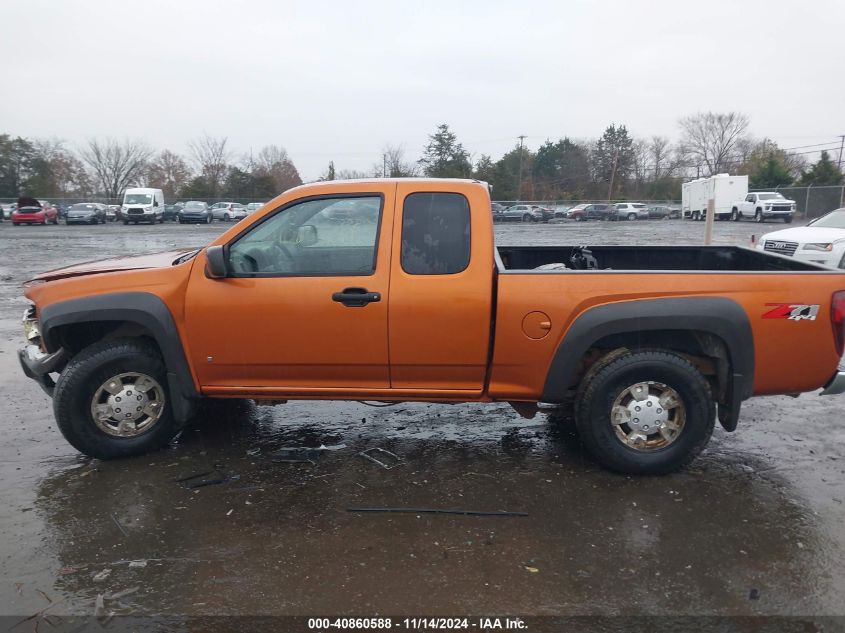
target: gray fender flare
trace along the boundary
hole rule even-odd
[[[588,349],[601,339],[609,335],[643,331],[682,330],[707,332],[723,340],[728,350],[731,370],[728,392],[730,401],[727,405],[725,419],[720,409],[720,419],[727,430],[734,430],[741,402],[752,396],[755,364],[753,335],[747,313],[736,301],[723,297],[681,297],[617,302],[588,309],[578,316],[567,331],[552,360],[543,389],[542,402],[563,402],[581,361]]]
[[[40,326],[43,339],[49,352],[58,349],[57,328],[68,324],[116,321],[135,323],[142,326],[151,333],[161,351],[167,370],[167,379],[174,415],[178,421],[185,421],[192,415],[196,401],[199,397],[173,317],[165,303],[158,296],[144,292],[125,292],[104,294],[58,302],[44,307],[40,312]]]

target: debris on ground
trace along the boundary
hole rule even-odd
[[[292,447],[282,447],[273,454],[273,460],[284,463],[306,463],[315,464],[316,460],[320,458],[323,452],[328,451],[336,451],[346,448],[346,444],[339,444],[327,446],[323,444],[317,447],[298,446]]]
[[[212,470],[199,473],[184,477],[176,480],[176,482],[181,484],[188,489],[197,489],[203,487],[222,484],[238,478],[236,477],[229,477],[217,470]]]
[[[95,582],[101,582],[106,580],[111,574],[112,570],[109,568],[105,568],[99,572],[94,575],[92,579]]]
[[[400,464],[402,460],[399,456],[385,449],[378,447],[374,447],[358,453],[358,455],[374,463],[387,470],[394,468]],[[380,455],[386,455],[389,459],[385,461],[382,461],[372,456],[371,453],[377,453]]]
[[[372,508],[358,507],[347,508],[346,512],[359,513],[398,513],[421,514],[442,514],[472,516],[509,517],[527,517],[528,513],[523,512],[503,511],[485,511],[453,509],[421,508],[401,508],[379,507]]]
[[[760,590],[756,588],[752,588],[749,593],[749,599],[752,600],[758,600],[760,597]]]
[[[94,617],[101,617],[105,611],[104,598],[103,594],[97,594],[95,601],[94,613]]]
[[[527,571],[531,573],[538,573],[539,569],[538,568],[533,566],[525,565],[524,568]]]
[[[140,560],[136,560],[130,561],[127,566],[131,569],[138,568],[145,568],[147,565],[147,561],[142,559]]]
[[[110,600],[117,600],[125,597],[137,592],[141,588],[138,586],[129,588],[113,593],[109,594],[105,597]]]
[[[114,513],[111,513],[110,516],[115,525],[116,525],[125,538],[129,536],[129,535],[125,529],[121,524],[117,518]]]

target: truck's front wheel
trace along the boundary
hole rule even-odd
[[[174,419],[169,407],[165,365],[154,346],[132,339],[117,339],[93,344],[72,358],[58,380],[54,394],[54,412],[60,430],[69,443],[83,453],[92,457],[107,459],[139,454],[156,449],[170,441],[181,428]]]
[[[580,437],[597,460],[610,469],[631,474],[665,474],[679,469],[691,462],[706,446],[714,428],[715,408],[706,379],[690,362],[674,353],[656,350],[628,351],[610,357],[594,366],[583,381],[576,400],[575,416]]]

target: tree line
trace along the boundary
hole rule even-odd
[[[805,159],[806,152],[789,151],[768,138],[757,139],[748,132],[749,117],[737,112],[701,112],[678,120],[679,138],[675,143],[665,136],[633,137],[625,125],[610,124],[597,139],[548,139],[534,151],[525,146],[521,139],[497,160],[485,153],[474,157],[445,122],[436,127],[418,159],[410,158],[402,145],[385,145],[380,160],[368,170],[338,169],[331,160],[319,180],[414,176],[476,178],[492,185],[494,200],[562,200],[608,199],[679,200],[682,181],[719,173],[748,175],[751,189],[793,186],[843,185],[843,173],[826,149],[812,165]],[[298,171],[283,146],[267,145],[255,154],[236,156],[225,137],[202,136],[189,142],[187,157],[166,149],[157,153],[143,142],[92,139],[75,151],[59,140],[29,139],[0,134],[0,197],[9,198],[24,194],[70,198],[98,195],[114,199],[128,186],[160,187],[169,199],[268,199],[302,182]]]
[[[292,187],[302,183],[299,173],[284,148],[277,145],[267,145],[254,155],[235,157],[225,137],[202,136],[189,142],[187,158],[167,149],[156,152],[143,142],[130,140],[92,139],[76,150],[69,148],[63,141],[55,139],[28,139],[0,133],[0,198],[13,198],[24,194],[38,197],[55,196],[68,199],[98,196],[116,200],[127,187],[144,186],[162,189],[167,199],[241,199],[267,200]]]

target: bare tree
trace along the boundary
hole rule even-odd
[[[231,153],[227,146],[228,141],[227,137],[216,138],[206,134],[202,137],[189,141],[188,146],[192,158],[198,170],[208,183],[209,189],[214,197],[218,196],[228,173]]]
[[[671,175],[674,170],[675,166],[672,159],[669,139],[663,136],[655,135],[648,142],[648,150],[649,154],[653,180],[658,180],[663,177]]]
[[[185,160],[180,156],[169,150],[165,149],[153,160],[149,163],[147,173],[147,181],[150,186],[162,189],[168,198],[175,198],[180,190],[186,185],[191,176],[191,172]]]
[[[695,164],[701,166],[705,176],[727,171],[735,157],[731,155],[738,144],[747,134],[749,120],[746,115],[736,112],[723,113],[705,112],[682,118],[679,122],[682,133],[681,145],[686,156]]]
[[[139,141],[125,140],[121,142],[111,139],[100,141],[92,138],[80,152],[82,159],[92,171],[95,183],[104,195],[110,199],[116,199],[128,187],[139,182],[144,176],[147,164],[152,152],[146,145]]]
[[[399,177],[411,177],[419,175],[420,169],[418,162],[405,160],[405,149],[403,145],[395,145],[387,144],[382,148],[383,162],[380,171],[384,171],[385,176],[394,178]]]
[[[251,169],[256,176],[268,176],[272,179],[277,192],[280,193],[292,187],[300,185],[302,181],[297,169],[284,148],[276,145],[269,145],[262,148],[252,160]]]

